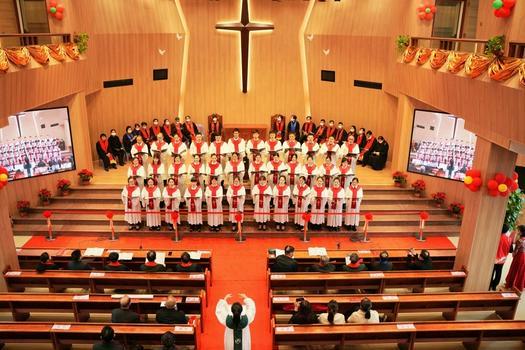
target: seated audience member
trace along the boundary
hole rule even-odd
[[[370,130],[366,132],[366,138],[363,147],[360,147],[360,154],[357,161],[361,161],[363,167],[369,164],[370,154],[371,156],[371,151],[377,141],[376,141],[375,137],[372,132]]]
[[[297,272],[298,266],[296,261],[293,256],[295,249],[293,246],[287,245],[284,249],[284,255],[280,255],[276,257],[274,263],[271,268],[271,272]]]
[[[318,318],[320,323],[323,324],[344,324],[346,323],[345,316],[342,314],[338,312],[338,305],[337,301],[333,300],[331,300],[327,305],[327,312],[325,313],[321,313]]]
[[[389,261],[389,255],[387,251],[382,251],[379,256],[379,260],[378,262],[374,262],[370,264],[369,269],[373,271],[391,271],[393,268],[392,262]]]
[[[169,296],[165,302],[165,306],[156,312],[156,322],[163,324],[186,324],[188,320],[183,310],[178,310],[176,300],[173,296]]]
[[[40,255],[40,262],[37,264],[36,269],[37,272],[42,273],[46,271],[47,270],[58,270],[59,266],[52,261],[48,253],[46,252],[45,252]]]
[[[139,323],[140,319],[139,315],[135,311],[130,310],[131,300],[128,295],[124,295],[120,300],[120,308],[112,310],[112,314],[111,323]]]
[[[99,157],[103,162],[104,170],[108,172],[110,167],[116,168],[116,162],[112,153],[111,152],[111,148],[109,142],[105,133],[102,133],[99,140],[96,144],[97,153]]]
[[[350,262],[347,264],[343,266],[343,271],[350,272],[358,272],[362,271],[367,270],[367,266],[363,263],[362,259],[359,258],[358,254],[354,253],[353,252],[350,256]]]
[[[87,264],[81,261],[81,252],[78,248],[71,253],[71,260],[67,265],[66,269],[69,270],[91,270],[94,269]]]
[[[119,136],[117,134],[116,129],[111,129],[110,134],[108,138],[110,149],[112,154],[116,156],[118,160],[120,166],[124,166],[124,157],[126,152],[121,141],[120,140]]]
[[[202,270],[200,265],[192,262],[190,256],[191,255],[187,252],[183,252],[181,256],[181,263],[177,264],[175,268],[176,272],[201,272]]]
[[[126,266],[120,263],[119,260],[119,253],[115,252],[111,252],[108,257],[109,261],[109,263],[108,264],[104,266],[104,270],[111,271],[129,271],[130,269]]]
[[[101,331],[100,336],[101,342],[98,343],[93,345],[92,349],[95,350],[121,350],[123,349],[122,345],[118,342],[114,340],[115,334],[113,329],[109,326],[104,326]]]
[[[288,323],[291,324],[313,324],[318,322],[318,317],[312,310],[311,306],[309,302],[303,298],[298,298],[295,303],[294,312]]]
[[[166,270],[165,266],[161,264],[158,264],[155,262],[156,258],[156,252],[154,251],[148,251],[147,256],[147,262],[143,264],[140,266],[140,270],[146,272],[165,272]]]
[[[373,146],[370,152],[370,156],[369,157],[368,162],[374,170],[382,170],[385,166],[387,159],[388,152],[389,148],[389,145],[383,137],[384,136],[379,136]]]
[[[122,144],[125,151],[128,155],[130,158],[131,156],[131,149],[133,145],[136,141],[137,136],[133,131],[132,127],[131,126],[127,126],[126,128],[126,132],[122,138]]]
[[[330,263],[330,257],[325,255],[320,257],[319,263],[314,265],[310,267],[310,272],[318,272],[327,273],[334,272],[336,268],[332,263]]]
[[[175,343],[176,338],[174,334],[173,333],[168,331],[162,335],[161,340],[162,349],[160,350],[176,350]]]
[[[407,258],[407,262],[409,269],[418,270],[433,270],[432,260],[428,251],[428,250],[423,249],[419,255],[415,251],[412,247],[408,253]]]
[[[380,323],[378,311],[372,310],[372,302],[367,298],[362,298],[360,305],[359,310],[353,312],[347,320],[348,323]]]

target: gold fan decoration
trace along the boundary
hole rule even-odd
[[[469,55],[468,53],[461,53],[451,52],[449,56],[448,57],[448,68],[447,66],[448,71],[455,74],[462,70]]]
[[[465,71],[466,75],[472,78],[476,78],[487,70],[494,59],[485,55],[471,54],[467,59],[465,63]]]
[[[416,54],[417,60],[417,64],[422,65],[426,63],[429,59],[432,52],[432,49],[428,48],[422,48],[417,51],[417,56]]]
[[[517,58],[506,57],[502,57],[497,59],[489,66],[489,75],[491,79],[498,81],[503,81],[508,79],[518,72],[519,68],[522,63],[521,59]]]
[[[413,46],[410,46],[404,51],[403,56],[403,62],[405,63],[409,63],[413,60],[416,55],[417,51],[418,52],[417,48]]]
[[[4,73],[9,69],[9,65],[6,53],[5,52],[1,47],[0,49],[0,71]]]
[[[67,54],[70,58],[74,60],[78,60],[80,56],[80,55],[77,44],[70,42],[64,44],[65,50]]]
[[[449,52],[444,50],[438,49],[432,51],[430,58],[430,64],[432,69],[436,69],[436,70],[440,68],[446,63],[449,53]]]
[[[50,57],[49,53],[49,49],[47,46],[43,45],[34,45],[32,46],[27,46],[27,48],[31,56],[39,63],[43,65],[47,65],[49,62]]]
[[[9,60],[10,61],[17,66],[21,67],[25,67],[30,61],[30,55],[28,49],[25,47],[21,47],[17,48],[5,48],[4,50]]]
[[[50,55],[56,60],[60,62],[61,62],[65,61],[66,57],[66,52],[64,47],[63,44],[50,44],[46,46],[50,49]]]

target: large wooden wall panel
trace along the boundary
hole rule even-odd
[[[480,38],[487,39],[493,36],[504,34],[506,37],[507,41],[525,42],[525,3],[522,1],[517,1],[511,16],[507,18],[499,18],[493,15],[492,1],[483,1],[479,1],[477,31],[477,37]]]

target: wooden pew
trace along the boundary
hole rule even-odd
[[[414,292],[424,292],[425,288],[432,287],[447,287],[452,292],[462,291],[464,286],[467,274],[466,270],[459,271],[437,270],[428,270],[426,271],[397,271],[375,272],[366,272],[348,273],[344,272],[324,273],[272,273],[268,270],[268,293],[270,289],[275,293],[284,292],[294,290],[304,290],[316,293],[327,293],[328,290],[346,291],[365,290],[370,293],[384,293],[386,288],[402,288],[413,289]]]
[[[165,272],[157,273],[90,271],[48,271],[41,273],[26,270],[10,271],[8,266],[8,270],[4,272],[4,277],[9,292],[21,292],[28,288],[48,288],[50,293],[59,293],[68,288],[76,288],[89,289],[91,293],[104,293],[106,289],[133,290],[145,290],[149,293],[156,291],[163,291],[168,292],[173,290],[180,291],[189,291],[198,296],[203,289],[208,294],[209,270],[202,273],[191,273]]]
[[[330,300],[336,300],[339,305],[339,312],[344,314],[357,310],[362,298],[367,297],[372,301],[374,310],[388,315],[388,321],[396,321],[400,313],[418,313],[441,312],[446,320],[456,320],[458,312],[481,311],[494,311],[501,319],[513,320],[520,300],[520,292],[516,290],[511,292],[476,292],[413,294],[353,295],[302,295],[313,305],[319,305],[326,306]],[[276,315],[292,315],[293,305],[298,295],[283,295],[273,296],[270,290],[272,317]]]
[[[54,350],[60,350],[70,349],[71,345],[86,344],[92,344],[100,341],[100,333],[105,324],[95,323],[34,323],[0,322],[0,343],[4,344],[8,343],[17,344],[52,344]],[[175,334],[177,341],[177,345],[194,346],[197,350],[199,347],[196,326],[190,325],[182,325],[174,327],[173,325],[143,324],[110,324],[116,335],[116,339],[126,346],[134,344],[149,345],[159,345],[161,336],[166,332],[170,331]],[[54,325],[64,325],[66,329],[55,329]]]
[[[345,263],[345,257],[356,252],[366,265],[379,259],[379,254],[384,250],[360,250],[356,251],[342,250],[328,250],[327,253],[332,263],[337,265],[339,271]],[[456,249],[429,249],[430,254],[433,262],[434,269],[449,270],[453,269],[456,253]],[[406,261],[407,249],[388,249],[389,259],[392,262],[394,270],[408,270],[409,268]],[[294,254],[294,258],[298,263],[300,271],[306,271],[308,267],[319,262],[319,256],[310,256],[307,250],[295,250]],[[267,268],[271,268],[275,260],[275,255],[268,253],[267,262]]]
[[[355,344],[397,344],[400,349],[413,350],[416,343],[426,343],[431,342],[438,343],[457,342],[462,341],[466,349],[478,349],[482,341],[520,341],[525,342],[525,321],[472,321],[468,322],[462,321],[450,322],[442,321],[438,322],[390,323],[368,324],[318,325],[295,325],[279,326],[273,325],[273,337],[274,349],[281,345],[291,346],[298,345],[332,345],[337,344],[342,346]]]
[[[66,294],[62,293],[52,294],[26,293],[0,293],[0,312],[11,312],[14,321],[25,321],[29,319],[32,313],[64,313],[73,315],[75,322],[85,322],[89,321],[91,313],[104,314],[111,314],[112,309],[119,308],[119,295],[99,294]],[[141,315],[146,319],[148,315],[154,315],[159,308],[160,310],[160,304],[167,299],[167,295],[130,295],[132,302],[130,309]],[[202,290],[200,296],[186,295],[176,295],[174,296],[178,304],[178,309],[184,311],[187,315],[199,317],[203,316],[203,304],[206,298],[206,293]],[[202,321],[200,326],[203,327]]]

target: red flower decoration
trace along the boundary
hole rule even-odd
[[[43,216],[48,219],[52,216],[52,212],[48,210],[47,210],[43,212]]]
[[[241,213],[237,213],[236,215],[235,213],[235,219],[237,223],[240,223],[242,220],[242,215]]]
[[[365,220],[368,221],[372,221],[373,219],[373,214],[371,213],[366,213],[365,216]]]
[[[419,215],[421,220],[428,220],[429,216],[429,213],[425,211],[421,211]]]
[[[171,215],[172,220],[174,223],[178,222],[179,213],[177,212],[172,212]]]
[[[311,213],[304,213],[302,214],[302,218],[305,222],[309,222],[311,218]]]
[[[112,219],[114,215],[113,211],[106,211],[106,214],[105,214],[107,218],[111,220]]]

